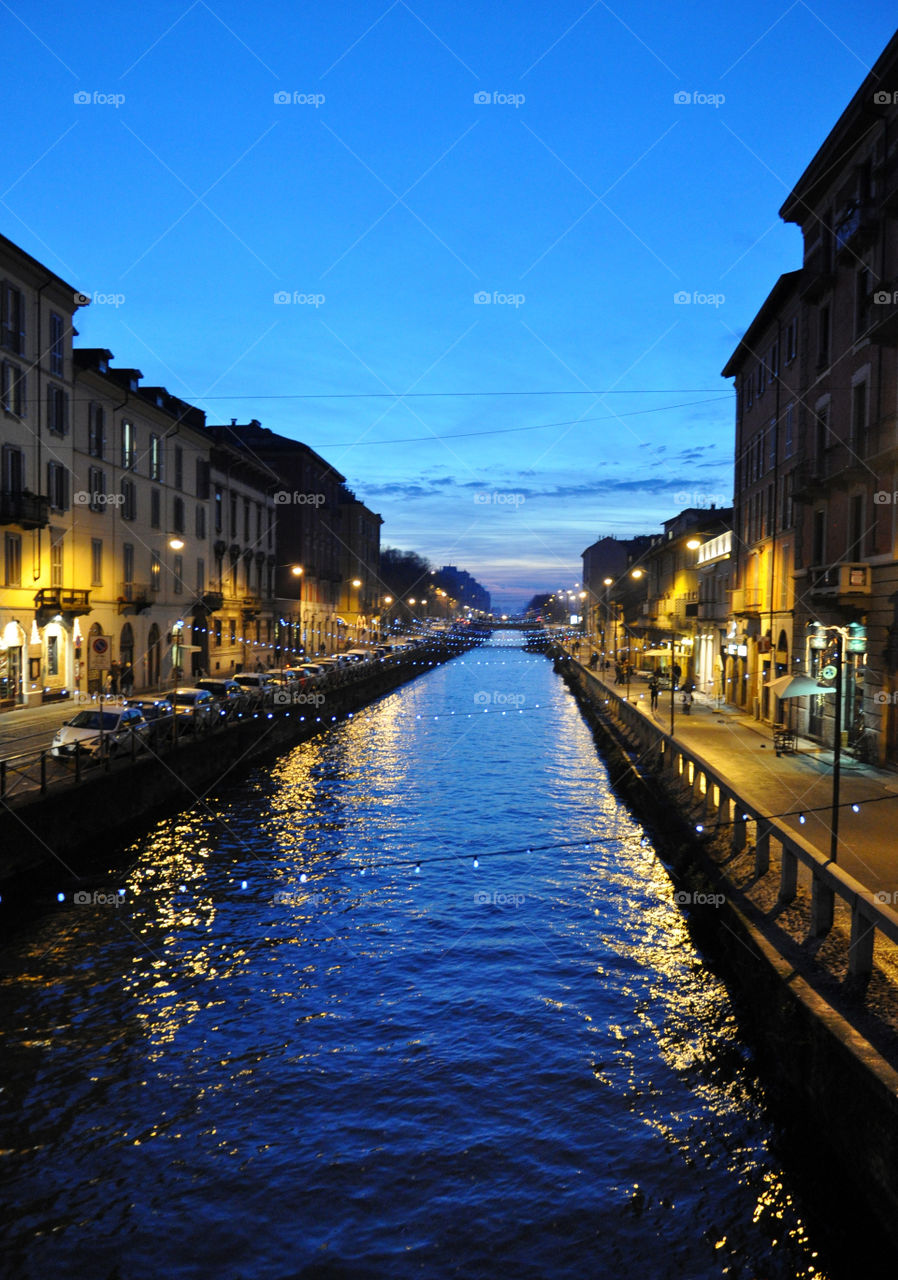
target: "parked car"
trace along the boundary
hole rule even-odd
[[[233,679],[228,678],[203,677],[196,680],[195,687],[206,691],[210,693],[229,717],[239,716],[249,709],[252,700],[245,689]]]
[[[234,678],[238,685],[246,691],[255,706],[266,705],[272,703],[276,684],[269,674],[264,672],[245,672],[236,674]]]
[[[166,698],[127,698],[125,706],[138,709],[147,723],[147,735],[148,741],[154,744],[168,740],[171,736],[174,713],[172,703]]]
[[[119,708],[86,709],[79,712],[70,720],[64,723],[56,733],[51,746],[51,754],[58,759],[72,756],[79,748],[92,758],[97,758],[131,748],[132,740],[136,734],[140,742],[144,742],[149,732],[149,726],[138,708],[127,706]]]
[[[196,687],[180,687],[171,692],[168,697],[174,708],[176,733],[179,735],[190,732],[196,732],[210,728],[222,714],[219,703],[209,691]]]

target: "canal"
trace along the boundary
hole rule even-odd
[[[3,1274],[18,1277],[488,1277],[841,1277],[808,1218],[809,1186],[797,1186],[724,984],[696,950],[669,877],[641,826],[616,799],[575,703],[545,658],[523,652],[514,633],[503,633],[275,761],[198,799],[192,810],[159,823],[74,898],[37,908],[7,938],[2,953]]]

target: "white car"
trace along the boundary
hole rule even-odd
[[[142,742],[148,737],[150,727],[137,707],[126,706],[121,708],[83,710],[61,726],[54,737],[50,753],[57,758],[68,758],[79,748],[92,758],[129,749],[134,735]]]

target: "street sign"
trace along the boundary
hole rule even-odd
[[[827,665],[822,668],[820,674],[823,680],[831,680],[835,679],[838,673],[837,667],[833,665]]]
[[[110,636],[98,635],[90,638],[88,649],[88,674],[96,674],[103,670],[109,665],[108,661],[110,650]]]

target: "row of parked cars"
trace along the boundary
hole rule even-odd
[[[192,686],[180,687],[160,696],[145,695],[125,698],[121,705],[107,702],[81,711],[61,726],[53,740],[50,754],[59,759],[69,758],[78,753],[88,760],[128,752],[142,745],[153,747],[188,734],[204,733],[222,719],[240,718],[271,706],[308,702],[316,706],[325,686],[340,681],[338,674],[361,663],[370,663],[425,643],[422,639],[416,638],[366,649],[356,649],[340,654],[265,672],[244,672],[231,677],[201,677]]]

